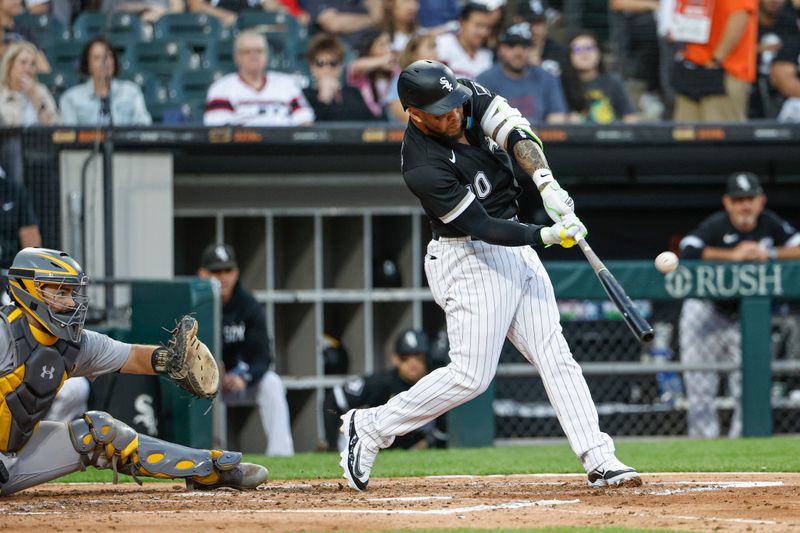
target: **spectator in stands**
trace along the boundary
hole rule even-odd
[[[777,119],[783,122],[800,122],[800,32],[794,36],[787,39],[781,47],[771,65],[770,79],[772,84],[780,95],[785,99]]]
[[[354,408],[380,406],[394,396],[407,390],[428,373],[426,360],[429,348],[429,342],[426,334],[420,330],[409,329],[400,333],[396,340],[392,360],[392,368],[387,370],[349,380],[342,385],[338,385],[326,393],[323,409],[328,450],[339,450],[346,444],[339,441],[340,434],[338,430],[341,423],[340,416]],[[410,433],[397,438],[392,445],[396,448],[418,448],[441,447],[446,437],[437,430],[434,422]]]
[[[49,63],[46,57],[38,48],[38,44],[35,33],[29,28],[15,24],[15,17],[24,13],[24,6],[22,0],[0,0],[0,35],[2,35],[2,47],[0,47],[0,54],[4,54],[10,44],[23,41],[33,44],[36,49],[36,56],[37,72],[42,73],[48,73],[51,71]]]
[[[722,198],[724,209],[705,219],[698,227],[687,234],[680,242],[681,257],[688,259],[701,259],[711,261],[760,262],[778,259],[800,260],[800,232],[773,212],[764,209],[767,201],[758,177],[750,172],[737,172],[728,177],[726,193]],[[689,364],[741,363],[741,335],[738,317],[739,300],[710,300],[688,299],[683,302],[680,319],[680,339],[681,363]],[[714,402],[717,395],[719,377],[717,372],[688,371],[683,374],[688,403],[687,417],[689,437],[717,438],[720,433],[720,425]],[[736,402],[729,433],[730,438],[741,436],[741,371],[728,373],[728,392]]]
[[[780,16],[786,4],[786,0],[759,0],[756,72],[756,81],[750,96],[748,117],[754,119],[775,118],[780,110],[779,104],[780,96],[770,82],[771,65],[782,45],[782,40],[779,22]]]
[[[403,50],[411,36],[414,34],[417,28],[417,17],[419,9],[419,0],[386,0],[384,7],[384,28],[390,35],[392,52],[399,53]]]
[[[359,90],[343,82],[342,77],[344,66],[344,48],[341,42],[337,37],[323,33],[314,36],[309,44],[306,55],[312,79],[312,85],[302,91],[314,111],[317,122],[324,121],[369,121],[377,120],[365,103]]]
[[[283,0],[186,0],[186,6],[190,12],[194,12],[205,13],[216,18],[225,26],[234,26],[241,11],[250,10],[260,10],[272,12],[285,12],[289,13],[300,9],[295,1]]]
[[[78,3],[71,0],[25,0],[25,11],[29,14],[39,15],[40,14],[49,14],[60,22],[66,28],[70,27],[72,23],[74,13],[79,7]]]
[[[403,69],[415,61],[426,59],[440,61],[437,51],[436,38],[432,33],[418,33],[411,37],[398,59],[399,68]],[[408,120],[408,113],[404,110],[399,98],[397,84],[399,77],[399,72],[390,83],[390,90],[386,98],[387,103],[386,108],[389,119],[399,123],[406,124]]]
[[[137,84],[131,81],[115,79],[120,69],[116,51],[105,38],[97,37],[86,43],[81,53],[79,69],[81,75],[89,78],[86,81],[67,90],[60,98],[61,122],[66,125],[93,126],[101,124],[104,118],[103,110],[110,110],[112,123],[116,126],[135,126],[150,125],[152,121],[141,90]]]
[[[7,271],[17,253],[23,248],[43,245],[37,219],[31,200],[23,184],[16,181],[6,174],[4,170],[0,167],[0,205],[2,205],[2,216],[0,216],[0,306],[10,304],[10,300],[7,294]]]
[[[222,305],[222,319],[223,365],[221,369],[220,382],[223,401],[229,405],[243,405],[254,404],[258,406],[263,428],[267,436],[266,455],[290,456],[294,454],[294,450],[286,392],[280,377],[270,369],[272,361],[265,316],[262,307],[250,292],[244,288],[239,278],[239,271],[233,247],[223,244],[211,244],[204,250],[198,275],[203,278],[214,278],[219,282]]]
[[[163,15],[173,13],[180,13],[185,11],[185,4],[184,0],[103,0],[101,6],[101,11],[106,13],[125,12],[138,15],[142,21],[151,24],[155,24]]]
[[[351,62],[348,71],[347,82],[352,86],[358,88],[367,106],[376,118],[385,118],[384,108],[387,104],[392,80],[400,73],[396,55],[392,52],[390,37],[387,32],[379,29],[375,29],[365,32],[357,47],[358,57]]]
[[[505,97],[511,106],[517,109],[532,123],[564,123],[568,117],[568,108],[558,79],[540,67],[528,64],[528,54],[531,43],[530,25],[526,23],[519,23],[509,27],[500,36],[497,51],[498,60],[493,67],[478,76],[477,81],[490,90]]]
[[[532,37],[528,60],[531,65],[539,66],[558,78],[561,74],[562,63],[566,61],[567,54],[561,45],[548,36],[550,23],[547,14],[547,5],[545,0],[521,0],[517,5],[517,13],[512,19],[516,22],[525,22],[529,23]]]
[[[268,54],[267,41],[263,34],[250,30],[245,30],[238,34],[234,42],[234,58],[238,72],[225,75],[213,83],[208,90],[204,120],[205,125],[292,126],[306,125],[314,122],[314,112],[306,100],[296,79],[290,75],[275,71],[266,71]]]
[[[383,23],[383,0],[307,0],[306,7],[311,18],[314,32],[323,31],[337,36],[345,42],[348,46],[353,47],[361,40],[365,31],[380,27]]]
[[[458,18],[462,5],[461,0],[419,0],[419,8],[418,19],[420,26],[430,33],[436,34],[451,31],[457,31],[458,27]]]
[[[459,18],[460,27],[456,33],[445,33],[437,36],[437,50],[442,62],[446,63],[458,77],[463,77],[474,79],[481,73],[491,67],[493,61],[492,52],[485,47],[492,30],[493,15],[484,4],[467,3],[461,11]]]
[[[561,80],[563,89],[572,114],[572,121],[605,124],[621,121],[626,122],[637,122],[637,115],[620,79],[605,72],[602,53],[597,40],[593,33],[586,31],[579,31],[568,40],[569,58],[564,64]]]
[[[643,116],[655,120],[661,119],[665,108],[660,96],[660,48],[656,17],[659,7],[659,0],[610,0],[609,5],[609,17],[612,47],[615,53],[616,72],[622,77],[630,94],[638,104]]]
[[[687,122],[742,121],[747,120],[747,110],[751,87],[756,78],[757,0],[730,0],[714,3],[711,15],[709,35],[705,43],[687,43],[683,52],[684,61],[678,63],[672,79],[676,93],[674,120]]]
[[[36,66],[37,50],[35,46],[24,41],[11,44],[6,51],[0,64],[0,124],[6,126],[27,126],[56,124],[58,118],[56,104],[49,90],[36,80]]]

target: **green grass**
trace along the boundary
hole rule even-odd
[[[617,442],[617,454],[620,459],[643,472],[733,472],[737,471],[800,472],[800,437],[774,437],[727,440],[705,440],[669,439]],[[410,477],[427,475],[561,473],[576,473],[584,471],[566,444],[544,444],[521,447],[501,447],[474,449],[407,451],[382,451],[371,474],[375,477]],[[289,458],[270,458],[258,455],[247,456],[246,460],[268,466],[272,480],[311,479],[332,479],[341,477],[337,453],[305,453]],[[110,481],[112,477],[110,471],[89,470],[59,479],[68,482]],[[120,476],[121,480],[128,480],[128,476]]]

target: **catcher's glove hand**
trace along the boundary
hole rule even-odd
[[[177,385],[199,398],[212,399],[216,396],[219,386],[219,370],[215,360],[206,345],[196,337],[198,323],[193,317],[186,315],[180,318],[166,347],[161,347],[155,350],[153,354],[152,365],[156,372],[168,375]]]

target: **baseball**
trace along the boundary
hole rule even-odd
[[[679,263],[679,259],[677,255],[670,251],[666,251],[659,254],[656,258],[654,262],[656,269],[663,274],[667,274],[675,270]]]

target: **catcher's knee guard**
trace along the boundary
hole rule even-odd
[[[202,450],[171,443],[145,435],[139,435],[128,425],[101,411],[88,411],[83,417],[70,423],[70,431],[75,449],[86,458],[84,464],[90,464],[98,468],[113,468],[116,483],[118,471],[128,474],[138,481],[137,476],[146,476],[164,478],[192,478],[207,482],[214,482],[221,471],[229,470],[238,466],[241,460],[241,453],[216,450]]]

